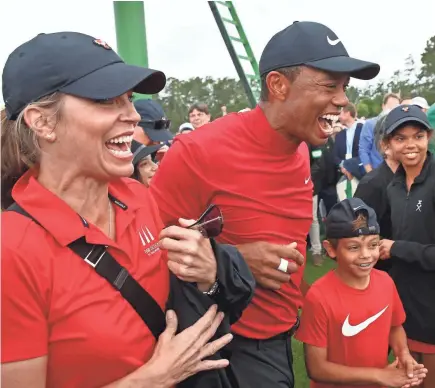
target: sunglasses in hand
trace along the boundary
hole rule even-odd
[[[209,238],[214,238],[218,236],[221,232],[223,228],[223,216],[218,206],[211,204],[199,218],[196,222],[188,227],[190,229],[198,230],[204,237]]]

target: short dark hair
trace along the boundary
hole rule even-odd
[[[349,112],[352,118],[356,118],[357,116],[357,110],[354,104],[350,102],[347,105],[342,108],[344,112]]]
[[[360,212],[359,212],[356,219],[352,222],[353,226],[353,230],[356,231],[359,229],[368,227],[368,221],[366,216]]]
[[[194,110],[198,110],[200,112],[204,113],[208,115],[210,114],[209,111],[208,105],[204,103],[194,103],[189,109],[188,114],[190,115]]]
[[[296,78],[297,78],[301,71],[301,67],[299,66],[294,66],[290,67],[285,67],[274,70],[272,70],[282,74],[292,82],[294,82]],[[269,93],[268,87],[266,82],[267,76],[270,72],[266,73],[261,76],[261,89],[260,100],[263,101],[268,101]]]
[[[385,105],[391,97],[392,98],[397,99],[400,103],[400,99],[398,95],[394,93],[390,93],[386,94],[383,98],[383,105]]]

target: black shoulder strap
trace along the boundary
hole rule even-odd
[[[7,208],[6,211],[13,211],[17,213],[21,214],[26,217],[29,218],[39,225],[41,224],[35,219],[27,212],[21,207],[16,203],[15,202]]]
[[[94,245],[87,243],[84,237],[82,237],[68,245],[71,250],[79,256],[101,276],[107,280],[129,303],[142,319],[157,340],[165,328],[165,315],[159,305],[152,297],[129,273],[124,267],[120,265],[112,255],[107,250],[107,246],[101,245]],[[13,203],[6,211],[14,211],[27,217],[39,224],[33,217],[17,204]]]

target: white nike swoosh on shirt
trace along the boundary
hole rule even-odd
[[[306,185],[310,180],[310,177],[306,178],[304,181]]]
[[[371,324],[377,320],[386,310],[389,306],[387,305],[385,308],[375,315],[367,319],[361,323],[357,325],[354,326],[349,324],[349,318],[350,314],[347,316],[343,324],[342,329],[342,334],[346,337],[350,337],[354,336],[358,334],[365,329]]]
[[[330,36],[327,36],[327,40],[329,44],[333,46],[337,45],[340,41],[340,39],[332,40],[328,37]]]

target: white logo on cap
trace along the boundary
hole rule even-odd
[[[337,45],[340,41],[340,39],[332,40],[328,37],[330,36],[327,36],[327,40],[329,44],[333,46]]]

